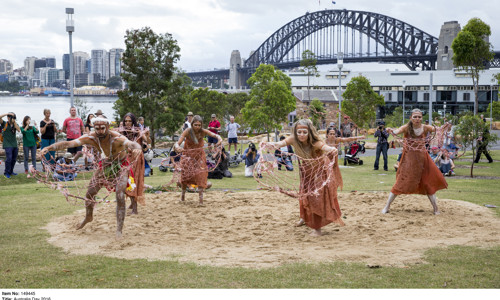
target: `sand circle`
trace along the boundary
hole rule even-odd
[[[400,195],[393,203],[390,214],[383,215],[379,212],[386,202],[387,193],[368,193],[356,192],[339,194],[339,201],[346,226],[331,224],[323,228],[323,237],[313,237],[309,235],[310,229],[306,227],[293,227],[299,217],[298,201],[278,192],[264,191],[237,192],[210,191],[205,194],[206,207],[198,207],[198,194],[187,194],[185,203],[179,203],[180,192],[146,195],[146,206],[139,206],[139,215],[126,216],[122,240],[115,240],[116,220],[114,202],[97,205],[94,214],[94,221],[88,224],[81,230],[76,230],[74,226],[84,218],[84,210],[79,210],[75,214],[57,218],[44,227],[50,234],[49,242],[71,254],[82,255],[94,254],[126,259],[170,260],[208,265],[232,267],[237,266],[255,268],[272,267],[295,262],[306,262],[313,263],[343,261],[348,262],[362,262],[370,265],[391,266],[405,266],[425,262],[422,257],[425,250],[436,247],[444,247],[452,245],[491,246],[500,244],[500,221],[488,208],[462,201],[438,199],[441,215],[433,216],[431,204],[425,195]]]

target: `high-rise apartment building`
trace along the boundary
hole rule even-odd
[[[74,63],[74,74],[81,74],[88,73],[87,68],[87,61],[89,57],[88,53],[81,51],[77,51],[73,53]]]
[[[27,76],[32,77],[34,76],[35,70],[35,61],[38,59],[35,57],[27,57],[24,61],[24,65],[25,71]]]
[[[62,57],[63,65],[63,69],[65,73],[65,79],[69,79],[70,69],[69,58],[69,54],[63,54],[63,59]]]
[[[124,50],[119,48],[114,48],[109,51],[109,77],[118,76],[121,74],[121,59],[124,52]]]
[[[0,74],[9,74],[13,72],[13,66],[12,62],[6,59],[0,59]]]
[[[105,83],[106,81],[109,77],[109,57],[107,51],[102,49],[91,50],[91,73],[94,74],[100,74],[100,82],[89,82],[91,83],[98,84]]]
[[[48,57],[44,58],[46,62],[46,67],[52,68],[56,68],[56,61],[55,57]]]

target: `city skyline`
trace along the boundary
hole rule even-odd
[[[5,0],[0,4],[0,40],[2,44],[0,51],[0,59],[11,60],[14,69],[22,67],[25,57],[57,57],[57,68],[62,68],[62,55],[69,52],[68,34],[65,30],[65,7],[74,7],[75,32],[73,34],[73,50],[90,53],[95,49],[125,48],[123,38],[127,29],[150,27],[157,33],[171,33],[181,48],[181,58],[177,66],[187,71],[204,70],[216,68],[228,68],[231,50],[239,50],[243,58],[247,58],[250,52],[256,49],[274,32],[287,23],[306,13],[326,9],[344,9],[370,11],[387,15],[401,20],[437,37],[442,23],[449,21],[458,21],[462,27],[473,17],[478,17],[491,26],[492,32],[490,40],[495,50],[500,50],[500,37],[496,34],[500,29],[500,20],[495,19],[494,0],[477,1],[472,8],[469,1],[388,1],[378,2],[365,0],[337,1],[335,6],[331,1],[310,0],[306,1],[292,0],[278,0],[270,2],[262,0],[248,1],[211,0],[205,1],[198,0],[174,1],[109,1],[105,3],[94,0],[85,0],[75,4],[70,1],[46,1],[23,0],[19,1]],[[390,65],[376,65],[367,67],[377,69],[398,67]],[[349,68],[356,69],[361,65],[350,64]]]

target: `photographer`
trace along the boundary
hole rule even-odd
[[[16,161],[18,154],[18,146],[16,136],[16,131],[20,133],[20,128],[16,122],[16,115],[11,112],[6,114],[0,115],[0,126],[2,134],[3,142],[3,147],[5,151],[6,155],[4,175],[7,179],[11,179],[11,175],[16,175],[18,174],[13,172]],[[6,116],[8,117],[8,121],[6,123],[2,118]]]
[[[386,131],[385,126],[385,121],[381,121],[377,124],[379,125],[374,135],[377,139],[376,157],[374,165],[374,170],[378,170],[379,168],[379,163],[380,153],[382,152],[383,157],[384,161],[384,171],[388,171],[387,156],[388,147],[389,147],[388,141],[389,133]]]
[[[260,156],[257,150],[256,151],[256,147],[253,143],[249,143],[249,148],[246,149],[242,155],[242,159],[246,160],[245,161],[245,176],[248,177],[252,177],[255,164],[258,160]]]

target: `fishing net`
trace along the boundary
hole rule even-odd
[[[333,183],[337,186],[341,185],[341,181],[340,172],[337,171],[338,167],[337,150],[327,153],[315,158],[303,158],[296,154],[288,154],[292,162],[299,168],[294,168],[294,171],[281,171],[277,169],[280,162],[274,153],[278,148],[270,144],[263,143],[259,146],[261,154],[258,161],[255,166],[253,175],[257,182],[264,188],[278,191],[295,198],[300,198],[314,195],[317,196],[322,189],[327,185]]]
[[[116,154],[116,158],[105,158],[101,157],[101,153],[95,148],[87,146],[82,146],[83,158],[87,158],[87,165],[81,164],[77,164],[71,161],[67,163],[63,157],[57,158],[50,157],[48,161],[43,155],[41,162],[45,172],[41,172],[31,168],[30,170],[32,175],[39,183],[43,183],[50,188],[59,190],[63,195],[67,201],[75,204],[80,201],[85,201],[87,205],[93,203],[109,202],[108,198],[110,194],[114,192],[117,184],[123,176],[128,176],[127,190],[132,190],[136,188],[134,178],[131,169],[135,162],[131,155],[127,155],[125,159],[120,160]],[[100,190],[92,199],[87,199],[86,195],[88,190]]]

